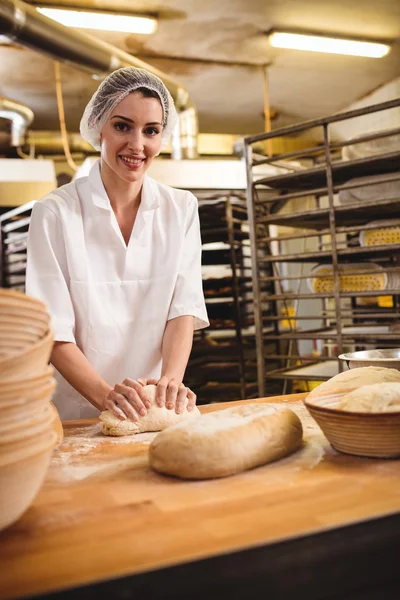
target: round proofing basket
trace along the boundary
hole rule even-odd
[[[5,358],[15,356],[19,354],[24,352],[40,340],[40,338],[38,337],[31,339],[25,339],[16,335],[11,337],[7,335],[3,337],[0,330],[0,358]]]
[[[27,335],[33,336],[37,339],[43,337],[49,328],[50,318],[43,313],[36,311],[28,310],[24,311],[16,310],[15,307],[10,308],[6,308],[0,305],[0,328],[5,332],[10,332],[12,334],[17,331]]]
[[[26,351],[16,356],[0,359],[0,379],[4,377],[14,377],[19,376],[23,377],[30,375],[37,374],[45,370],[49,361],[53,345],[53,334],[50,329],[45,336],[36,344],[27,349]]]
[[[377,458],[395,458],[400,456],[400,412],[382,413],[370,413],[345,411],[337,408],[343,397],[354,390],[354,388],[336,393],[322,393],[311,398],[307,396],[304,402],[307,409],[318,424],[328,440],[335,449],[343,453],[359,456]]]
[[[0,443],[0,464],[8,456],[14,455],[17,453],[22,456],[31,454],[37,446],[40,446],[43,441],[48,436],[49,431],[55,432],[57,440],[56,443],[57,446],[61,444],[63,440],[63,428],[57,411],[54,405],[50,402],[48,405],[49,412],[46,418],[47,420],[41,432],[35,431],[34,435],[28,435],[27,431],[23,436],[4,444]],[[1,435],[1,439],[3,439],[3,435]]]
[[[56,385],[55,379],[51,377],[29,390],[17,394],[13,393],[6,396],[0,397],[0,420],[6,418],[7,415],[15,413],[24,412],[39,402],[43,399],[50,401],[54,392]]]
[[[43,336],[38,334],[37,332],[28,331],[23,327],[4,327],[0,326],[0,343],[1,347],[14,346],[18,344],[25,344],[34,343],[38,341]]]
[[[52,430],[31,452],[17,453],[4,457],[0,457],[0,531],[12,524],[26,511],[34,499],[42,484],[49,466],[53,450],[57,441],[57,435]]]
[[[53,385],[50,390],[46,390],[36,398],[34,402],[30,402],[9,407],[3,410],[0,409],[0,445],[2,435],[9,431],[27,426],[36,422],[40,422],[44,411],[50,406],[50,402],[54,388]]]
[[[54,414],[49,403],[40,411],[40,413],[30,420],[28,419],[23,426],[18,426],[4,431],[0,431],[0,454],[8,453],[10,445],[17,444],[21,442],[28,446],[34,442],[33,438],[38,438],[52,428],[54,419]]]
[[[27,306],[46,313],[47,312],[46,305],[41,301],[37,299],[23,293],[10,289],[0,288],[0,303],[5,302],[9,302],[19,306]]]
[[[53,367],[49,366],[40,373],[26,376],[27,377],[20,377],[0,378],[0,404],[2,400],[10,399],[13,400],[20,397],[24,394],[28,395],[33,390],[39,389],[49,382],[52,378],[54,372]]]
[[[29,320],[41,322],[48,325],[50,321],[49,313],[41,308],[22,302],[17,302],[6,299],[3,299],[0,295],[0,314],[2,318],[7,317],[13,319],[20,320],[18,321],[24,320],[29,323]]]
[[[45,408],[49,406],[50,398],[40,398],[34,403],[26,405],[20,405],[15,409],[10,408],[10,409],[3,411],[0,410],[0,441],[3,434],[12,430],[25,427],[25,425],[37,422],[42,418],[42,414]]]

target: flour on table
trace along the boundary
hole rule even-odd
[[[137,465],[138,457],[123,457],[110,455],[105,462],[104,455],[96,457],[96,451],[106,446],[141,444],[149,445],[158,434],[154,432],[142,433],[131,436],[112,437],[106,436],[102,433],[102,423],[95,423],[87,427],[74,427],[69,430],[70,435],[65,438],[63,444],[54,453],[49,474],[49,480],[64,483],[78,482],[93,477],[99,477],[103,478],[114,475]],[[277,476],[281,467],[295,471],[314,468],[323,458],[326,453],[335,453],[315,421],[308,412],[302,402],[294,403],[270,403],[271,408],[279,409],[285,406],[297,414],[302,423],[304,435],[304,442],[301,448],[292,455],[263,467],[270,476]],[[245,476],[252,477],[252,471],[248,471]]]

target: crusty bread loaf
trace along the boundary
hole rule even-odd
[[[204,479],[228,476],[253,468],[284,457],[299,448],[302,442],[302,426],[298,417],[291,411],[284,407],[279,409],[263,404],[251,404],[206,414],[195,420],[181,423],[161,432],[153,441],[150,447],[150,466],[159,472],[188,479]]]
[[[387,383],[383,383],[363,386],[345,395],[339,405],[338,409],[354,412],[369,412],[373,413],[396,412],[400,412],[400,382],[391,382]]]
[[[356,368],[345,371],[333,377],[320,385],[309,393],[308,398],[316,397],[325,392],[338,392],[352,389],[367,385],[390,382],[400,382],[400,371],[395,369],[372,366]]]

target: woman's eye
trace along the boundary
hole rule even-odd
[[[114,124],[114,128],[118,131],[124,132],[129,130],[129,129],[128,125],[124,122],[117,122],[115,123]]]
[[[145,134],[147,135],[154,136],[159,134],[160,132],[160,130],[158,128],[154,127],[150,127],[145,129]]]

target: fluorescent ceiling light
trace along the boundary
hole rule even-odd
[[[40,7],[36,9],[42,14],[66,26],[78,28],[125,32],[129,33],[150,34],[156,30],[157,22],[155,18],[129,15],[122,15],[111,13],[89,12],[78,10],[57,9]]]
[[[273,47],[327,53],[338,54],[376,58],[380,58],[386,55],[390,50],[390,46],[385,44],[344,39],[310,35],[281,32],[274,32],[269,35],[269,42]]]

